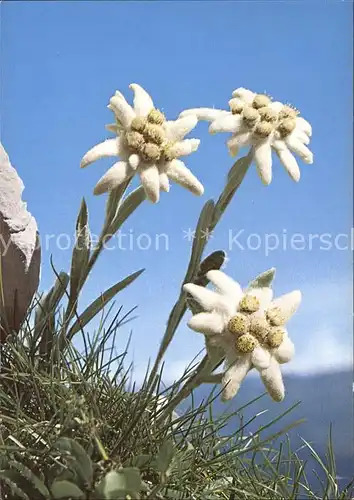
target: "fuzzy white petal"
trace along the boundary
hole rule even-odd
[[[198,195],[202,195],[204,191],[204,187],[199,181],[192,173],[184,164],[181,160],[174,159],[166,165],[166,172],[168,176],[171,180],[184,187],[190,191],[194,194]]]
[[[187,140],[180,141],[174,144],[170,149],[172,154],[176,157],[185,156],[190,154],[198,149],[200,143],[200,139],[185,139]]]
[[[262,370],[268,368],[270,364],[271,360],[271,356],[269,352],[262,347],[261,346],[257,346],[254,350],[251,355],[251,360],[254,367],[258,370]]]
[[[139,171],[140,179],[145,191],[147,199],[153,203],[157,203],[159,201],[160,187],[159,171],[156,165],[144,165],[141,167],[139,167]]]
[[[130,165],[132,169],[136,170],[138,167],[140,163],[140,158],[138,154],[131,154],[129,157],[128,162],[129,160],[129,165]]]
[[[167,136],[169,140],[175,141],[179,141],[183,139],[192,129],[194,129],[198,122],[198,118],[194,115],[189,115],[182,118],[180,118],[174,121],[166,121],[163,125]]]
[[[245,356],[237,358],[234,362],[225,372],[222,381],[223,390],[222,395],[222,401],[228,401],[234,397],[237,393],[239,389],[242,382],[251,368],[251,363],[250,356]]]
[[[232,157],[236,157],[238,153],[240,148],[238,142],[233,140],[236,138],[232,137],[226,141],[226,144],[229,151],[230,156]]]
[[[223,352],[224,353],[226,348],[229,348],[229,345],[226,346],[224,339],[224,335],[216,334],[204,334],[205,342],[208,354],[209,356],[212,350],[216,351],[216,349]]]
[[[241,87],[236,89],[232,92],[232,97],[234,97],[242,99],[244,102],[248,104],[252,103],[256,94],[249,90]]]
[[[134,172],[126,161],[119,161],[112,166],[102,177],[98,182],[94,190],[94,195],[99,195],[111,190],[117,187],[121,184],[128,179],[133,176]]]
[[[231,113],[227,115],[223,115],[217,118],[210,124],[209,129],[209,133],[214,134],[220,132],[229,132],[238,133],[242,125],[242,119],[240,115],[235,115]]]
[[[295,353],[295,348],[293,343],[288,336],[286,336],[280,346],[275,350],[274,355],[274,356],[278,362],[282,364],[285,363],[289,362],[293,357]]]
[[[300,179],[301,173],[297,162],[293,155],[289,150],[284,141],[280,140],[274,140],[272,145],[281,162],[292,179],[297,183]]]
[[[250,143],[252,135],[248,132],[242,132],[240,133],[235,135],[228,139],[226,142],[228,148],[231,156],[234,157],[237,155],[240,148]]]
[[[245,104],[244,100],[238,97],[234,97],[228,101],[228,104],[230,108],[234,105],[237,105],[243,107]]]
[[[293,132],[294,137],[295,137],[304,144],[307,145],[310,143],[310,139],[308,135],[300,129],[297,127]]]
[[[166,173],[164,172],[163,172],[159,174],[160,185],[160,189],[165,192],[169,192],[170,190],[170,186],[168,177]]]
[[[282,317],[285,323],[294,315],[298,308],[301,302],[302,296],[300,291],[296,290],[287,294],[285,294],[273,300],[270,305],[270,308],[279,308]]]
[[[139,85],[134,83],[130,85],[129,84],[129,88],[133,90],[134,94],[134,110],[137,116],[146,116],[154,106],[151,96]]]
[[[198,120],[212,121],[219,117],[219,116],[226,115],[229,113],[228,111],[211,108],[195,108],[191,109],[185,110],[184,111],[180,113],[179,118],[180,118],[192,115],[197,117]]]
[[[273,291],[271,288],[267,287],[259,287],[261,288],[256,288],[248,289],[245,291],[246,295],[250,295],[255,297],[259,300],[260,306],[260,310],[263,311],[269,306],[272,300],[273,296]]]
[[[90,164],[100,159],[105,157],[118,156],[120,152],[119,139],[114,137],[113,139],[109,139],[95,146],[88,151],[81,160],[80,167],[84,168]]]
[[[114,113],[119,121],[125,129],[129,128],[132,121],[136,115],[132,108],[121,93],[116,93],[110,100],[109,107]]]
[[[221,294],[225,295],[232,301],[237,304],[242,297],[243,293],[240,285],[230,277],[223,272],[219,270],[210,270],[206,275],[207,279],[216,287]]]
[[[188,326],[193,330],[197,332],[208,334],[221,334],[225,326],[225,323],[221,315],[215,312],[210,313],[206,313],[202,312],[193,316],[188,322]]]
[[[305,119],[301,117],[297,117],[296,120],[297,126],[310,137],[312,136],[312,128],[309,122],[308,123]]]
[[[113,124],[109,124],[105,125],[106,130],[107,130],[114,133],[118,135],[120,130],[119,126],[115,123],[111,123]]]
[[[254,159],[256,164],[257,170],[262,181],[266,185],[270,185],[272,178],[272,153],[271,146],[269,141],[262,141],[262,142],[254,146]]]
[[[270,108],[277,113],[279,113],[283,107],[283,103],[282,103],[278,101],[274,101],[270,103],[269,108]]]
[[[285,391],[283,380],[279,365],[275,358],[271,358],[271,362],[269,367],[265,369],[260,371],[261,378],[266,388],[272,399],[278,402],[282,401],[284,399]]]
[[[305,163],[312,164],[313,162],[313,155],[311,151],[298,139],[291,134],[291,135],[285,138],[284,140],[288,147],[293,151],[300,156]]]
[[[184,291],[191,294],[196,301],[207,311],[212,311],[216,310],[224,313],[231,314],[229,301],[223,296],[204,287],[190,283],[188,283],[183,286]]]

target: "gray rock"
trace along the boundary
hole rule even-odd
[[[0,266],[0,303],[0,342],[3,342],[9,333],[18,332],[22,323],[26,316],[27,311],[39,284],[41,252],[37,225],[34,218],[27,210],[27,205],[22,200],[22,193],[24,186],[16,171],[11,165],[8,156],[0,142],[0,255],[1,259]]]

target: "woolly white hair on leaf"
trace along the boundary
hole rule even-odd
[[[224,298],[223,296],[201,286],[190,283],[183,285],[183,290],[192,295],[195,300],[207,311],[219,310],[224,312],[230,314],[230,308],[229,301]]]
[[[275,351],[274,355],[277,361],[282,364],[291,361],[291,360],[294,356],[295,352],[295,348],[293,343],[287,335],[286,335],[283,341],[279,347]]]
[[[233,362],[225,372],[222,381],[223,390],[222,395],[222,401],[228,401],[234,397],[237,393],[239,389],[241,384],[245,378],[248,372],[251,368],[251,362],[249,356],[243,356],[233,361]]]
[[[219,270],[211,270],[206,274],[207,279],[217,288],[220,293],[228,296],[231,301],[238,302],[241,298],[243,293],[240,285],[226,274]]]
[[[121,92],[117,91],[110,101],[108,108],[115,113],[116,123],[108,126],[109,130],[117,133],[117,137],[103,142],[90,149],[84,156],[81,162],[82,168],[97,160],[109,156],[119,156],[122,161],[126,162],[130,170],[127,174],[129,177],[139,173],[147,198],[154,203],[158,202],[160,189],[169,192],[169,177],[177,183],[190,190],[193,194],[200,195],[204,192],[203,186],[187,167],[177,159],[181,156],[186,156],[197,150],[200,143],[199,139],[182,139],[194,128],[198,121],[197,117],[192,115],[172,121],[166,121],[163,113],[154,107],[152,97],[139,85],[134,83],[129,86],[134,91],[134,108],[128,103]],[[120,178],[123,170],[116,168],[119,162],[100,179],[95,189],[95,194],[101,194],[114,188],[125,180]]]
[[[88,151],[81,160],[80,167],[83,168],[100,159],[106,157],[118,156],[120,152],[119,143],[118,137],[113,139],[109,139],[95,146]]]
[[[232,93],[232,97],[238,98],[242,99],[245,103],[250,104],[252,103],[255,96],[255,93],[250,90],[249,90],[242,87],[235,89]]]
[[[301,174],[300,169],[296,160],[283,141],[273,141],[273,147],[281,162],[292,179],[297,183],[300,179]]]
[[[184,164],[181,160],[174,159],[167,166],[166,172],[169,178],[173,181],[197,195],[202,195],[204,191],[204,187],[192,173]]]
[[[108,108],[113,111],[117,118],[124,128],[130,127],[132,121],[135,117],[135,112],[132,108],[127,102],[122,94],[117,92],[110,100]]]
[[[159,174],[160,187],[162,191],[167,192],[171,191],[170,190],[170,186],[169,181],[167,174],[162,172],[162,173]]]
[[[301,291],[297,290],[292,292],[285,294],[273,300],[271,304],[271,308],[279,308],[284,324],[294,315],[301,303],[302,296]]]
[[[140,158],[138,154],[131,154],[129,157],[129,164],[133,170],[136,170],[138,167],[140,163]]]
[[[287,137],[284,140],[287,145],[292,151],[300,156],[305,163],[312,164],[313,162],[313,153],[298,139],[291,134]]]
[[[196,116],[198,120],[207,121],[212,121],[218,118],[218,117],[227,115],[230,113],[229,111],[210,108],[191,108],[193,109],[184,110],[184,111],[180,113],[179,118],[183,118],[191,115]]]
[[[94,195],[99,195],[111,190],[117,187],[133,175],[133,171],[127,162],[123,161],[119,161],[114,164],[104,175],[98,182],[94,190]]]
[[[187,117],[179,118],[175,121],[168,121],[164,123],[164,127],[169,138],[173,140],[178,141],[182,140],[189,132],[194,129],[198,121],[197,117],[193,115]]]
[[[206,335],[211,334],[211,335],[223,333],[222,332],[224,328],[224,323],[220,315],[216,313],[207,313],[203,312],[194,315],[188,322],[188,326],[193,330],[197,332],[202,333]]]
[[[181,141],[174,144],[170,149],[171,153],[176,157],[189,155],[190,154],[198,149],[200,143],[200,139],[187,139],[182,141]]]
[[[271,356],[269,352],[260,346],[257,346],[254,350],[251,355],[251,360],[253,365],[259,370],[265,369],[269,367],[271,359]]]
[[[238,115],[234,115],[230,113],[229,115],[222,115],[214,120],[209,127],[209,133],[214,134],[220,132],[232,132],[237,133],[240,129],[242,125],[242,118]]]
[[[269,141],[264,141],[254,146],[254,158],[259,175],[262,181],[266,185],[270,185],[272,178],[272,153],[271,146]]]
[[[256,297],[259,301],[260,305],[260,311],[262,312],[268,307],[272,300],[273,296],[273,290],[269,287],[260,287],[258,288],[246,289],[245,292],[248,296],[249,295]]]
[[[137,116],[143,116],[147,115],[152,108],[154,108],[154,104],[152,99],[150,96],[140,85],[133,83],[128,86],[133,90],[134,94],[134,110]]]
[[[284,398],[285,394],[285,390],[282,376],[278,362],[272,357],[271,362],[269,367],[265,369],[260,371],[261,378],[269,394],[274,401],[281,402]]]
[[[297,117],[297,122],[299,125],[302,131],[305,132],[310,138],[312,135],[312,128],[309,122],[307,122],[304,118],[300,117]]]
[[[153,203],[157,203],[159,201],[160,187],[160,182],[158,169],[155,165],[145,166],[139,168],[140,179],[145,191],[147,199]]]

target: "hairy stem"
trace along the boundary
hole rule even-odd
[[[182,285],[193,280],[197,275],[201,258],[208,241],[207,236],[214,230],[240,186],[253,160],[253,149],[251,148],[248,155],[236,161],[228,173],[227,182],[215,205],[210,201],[205,204],[199,218],[196,234],[193,244],[192,252],[188,268],[184,279]],[[148,387],[152,384],[158,372],[160,364],[168,348],[187,309],[186,300],[186,294],[182,291],[170,314],[165,333],[161,342],[159,350],[154,364],[148,380]],[[194,257],[198,254],[198,258]]]

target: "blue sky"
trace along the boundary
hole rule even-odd
[[[301,165],[302,176],[299,184],[293,183],[274,157],[274,182],[268,187],[263,186],[252,168],[209,244],[209,250],[225,249],[228,254],[227,272],[244,285],[257,274],[270,267],[277,267],[275,294],[301,288],[305,300],[289,329],[298,349],[298,357],[288,369],[300,373],[349,366],[352,359],[352,325],[351,298],[352,264],[350,249],[342,250],[332,245],[337,234],[351,235],[352,219],[352,3],[343,1],[223,2],[13,2],[1,4],[2,91],[1,96],[1,140],[25,184],[24,198],[37,220],[43,241],[49,235],[72,234],[81,197],[85,196],[89,206],[91,230],[97,234],[102,224],[105,196],[94,197],[91,190],[113,161],[103,160],[85,170],[79,168],[80,159],[88,149],[110,135],[103,127],[113,119],[106,107],[111,96],[118,89],[131,99],[130,82],[139,83],[151,93],[157,106],[173,120],[183,109],[200,106],[225,108],[233,90],[241,86],[260,92],[266,90],[277,100],[293,103],[313,126],[311,146],[315,160],[313,165]],[[137,269],[147,268],[139,280],[117,298],[117,306],[121,304],[127,309],[137,304],[139,317],[122,333],[117,342],[117,351],[124,347],[129,330],[133,328],[132,355],[138,372],[143,370],[148,357],[155,353],[188,263],[190,244],[184,237],[184,231],[194,227],[203,204],[220,193],[232,161],[224,144],[227,135],[209,136],[206,123],[200,123],[190,136],[202,139],[200,149],[188,158],[187,164],[204,184],[206,193],[199,199],[176,185],[155,207],[147,203],[131,217],[123,231],[137,236],[142,233],[168,235],[169,250],[111,250],[101,257],[85,288],[82,306],[113,284]],[[187,329],[184,322],[168,354],[168,369],[172,377],[203,347],[202,338]],[[265,254],[264,239],[270,232],[282,237],[300,232],[308,243],[312,234],[330,234],[331,248],[323,249],[316,238],[302,250],[280,248]],[[61,250],[52,238],[43,253],[41,290],[48,289],[54,279],[48,259],[52,253],[56,269],[69,270],[70,250]],[[254,232],[263,242],[259,250],[247,249],[247,240]],[[229,236],[241,231],[241,250],[235,243],[230,249]],[[349,243],[341,236],[340,246]],[[65,246],[65,236],[59,243]]]

